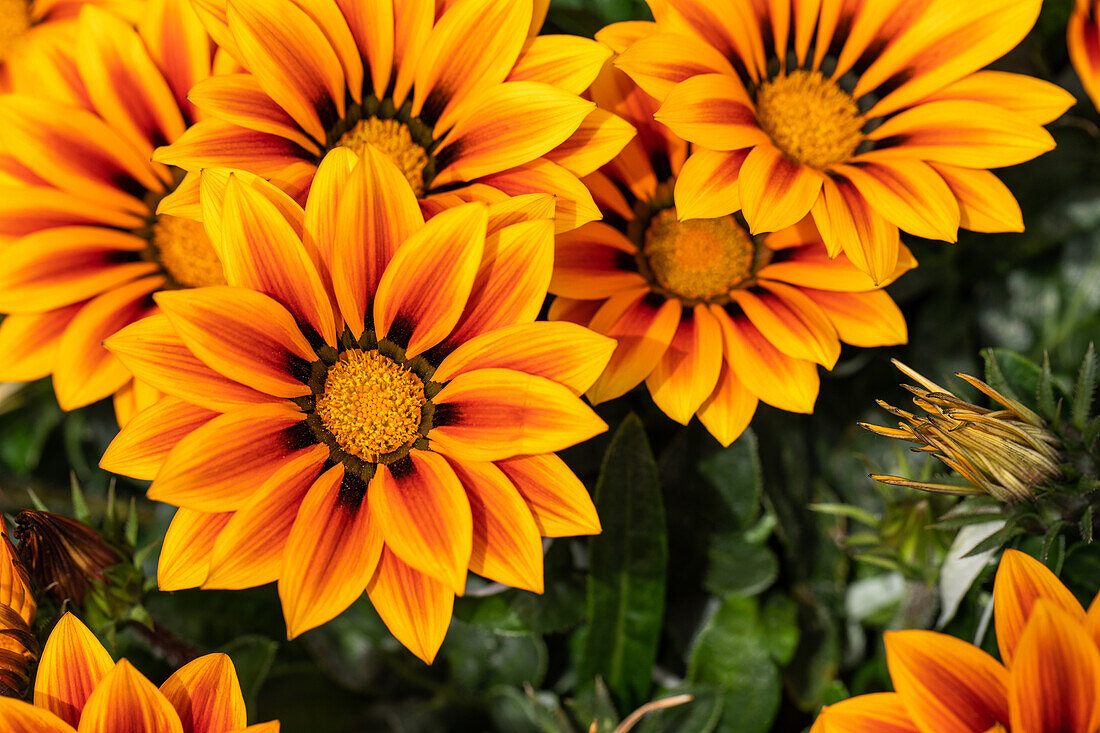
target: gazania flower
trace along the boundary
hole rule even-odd
[[[119,17],[97,7],[85,7],[77,22],[77,42],[59,50],[55,66],[35,68],[43,96],[9,95],[0,97],[0,240],[6,255],[0,259],[0,313],[7,314],[0,326],[0,381],[26,381],[52,374],[58,401],[64,409],[73,409],[114,394],[120,422],[156,397],[149,386],[134,382],[122,364],[101,346],[101,342],[121,327],[155,311],[150,295],[155,291],[224,282],[220,263],[200,225],[174,216],[156,216],[157,201],[177,185],[183,173],[149,160],[156,145],[179,138],[195,116],[184,96],[193,83],[211,73],[213,46],[186,0],[159,0],[146,3],[146,16],[137,30]],[[66,92],[87,99],[87,107],[57,101]]]
[[[39,647],[32,630],[37,612],[37,604],[31,588],[29,576],[8,536],[5,521],[0,517],[0,696],[22,697],[30,683],[30,674],[37,659]]]
[[[914,395],[914,404],[927,414],[914,414],[878,400],[881,407],[904,421],[896,429],[860,423],[863,427],[877,434],[918,444],[914,451],[931,452],[938,460],[964,477],[969,485],[918,482],[895,476],[873,475],[874,480],[940,493],[961,494],[988,494],[1001,501],[1016,501],[1031,497],[1062,472],[1058,464],[1060,442],[1048,429],[1041,417],[1017,401],[1003,395],[981,380],[966,374],[956,375],[997,403],[998,409],[984,408],[961,399],[898,361],[892,360],[898,369],[918,383],[920,387],[905,385]]]
[[[615,155],[633,134],[629,126],[580,97],[611,53],[595,41],[568,36],[536,36],[547,2],[536,14],[532,0],[459,0],[455,2],[326,0],[308,3],[277,3],[266,0],[200,0],[195,4],[212,36],[235,56],[247,73],[212,78],[196,87],[189,98],[212,117],[155,155],[157,160],[192,171],[221,166],[253,172],[269,179],[300,200],[314,178],[319,161],[331,149],[342,146],[359,153],[369,144],[386,153],[407,178],[429,215],[462,200],[498,201],[506,195],[545,192],[556,194],[558,228],[572,228],[599,216],[578,175],[588,174]],[[195,191],[189,188],[165,203],[172,207],[193,203]]]
[[[1022,231],[1021,212],[1010,192],[988,169],[1018,164],[1053,148],[1054,141],[1040,125],[1059,117],[1073,101],[1066,91],[1023,75],[979,70],[1011,49],[1028,33],[1039,13],[1041,0],[868,2],[798,2],[794,0],[649,0],[660,33],[641,40],[620,57],[617,65],[662,104],[656,118],[682,137],[699,146],[684,166],[674,194],[681,219],[724,216],[740,206],[752,234],[781,230],[811,214],[832,255],[844,250],[854,264],[881,283],[893,273],[899,256],[898,230],[933,239],[955,241],[959,227],[985,232]]]
[[[1074,11],[1071,16],[1067,31],[1067,45],[1071,61],[1090,98],[1095,106],[1100,105],[1100,25],[1098,19],[1100,4],[1091,0],[1077,0]]]
[[[16,518],[15,536],[20,542],[19,553],[40,589],[54,597],[60,606],[70,601],[80,606],[92,581],[103,581],[106,568],[121,562],[121,557],[105,543],[99,533],[78,521],[61,515],[35,510],[22,510]]]
[[[92,633],[73,614],[65,614],[55,627],[45,645],[35,680],[33,705],[16,699],[0,698],[0,728],[15,733],[73,733],[79,731],[156,731],[160,733],[279,733],[279,722],[270,722],[247,726],[245,703],[233,663],[226,654],[211,654],[198,658],[181,668],[158,688],[124,659],[116,663]]]
[[[181,507],[164,542],[158,576],[161,588],[245,588],[277,580],[290,637],[333,619],[365,591],[395,636],[424,660],[432,660],[446,632],[455,594],[463,592],[468,569],[495,581],[541,593],[543,585],[541,537],[596,533],[600,526],[586,489],[553,452],[590,438],[607,427],[577,396],[595,381],[614,348],[613,341],[573,324],[534,322],[546,294],[553,254],[552,197],[529,196],[495,205],[467,203],[438,214],[425,224],[412,188],[388,156],[368,146],[359,162],[349,150],[332,151],[323,162],[304,211],[277,188],[249,174],[208,171],[203,176],[204,221],[224,260],[230,286],[156,293],[163,314],[132,325],[110,339],[107,345],[143,380],[169,395],[129,423],[103,455],[103,468],[153,482],[148,497]]]
[[[618,347],[606,371],[587,393],[593,404],[618,397],[645,380],[654,401],[669,416],[685,425],[694,413],[720,442],[727,445],[745,429],[760,400],[782,409],[811,413],[819,387],[817,364],[831,369],[839,357],[841,340],[861,347],[903,343],[907,339],[904,318],[889,296],[842,254],[831,260],[817,230],[809,219],[777,233],[753,237],[740,216],[682,220],[673,199],[673,188],[682,175],[689,145],[652,120],[658,104],[620,72],[609,67],[593,87],[593,97],[604,107],[626,117],[640,133],[615,160],[585,180],[606,215],[604,220],[558,236],[552,292],[558,297],[551,306],[550,317],[578,322],[618,340]],[[652,24],[624,23],[604,29],[599,37],[616,49]],[[887,283],[916,264],[902,245],[902,257]]]
[[[898,631],[886,633],[887,663],[896,692],[859,696],[823,709],[812,733],[947,733],[951,732],[1006,733],[1098,733],[1100,725],[1100,594],[1087,611],[1045,566],[1020,551],[1005,550],[994,585],[995,625],[1001,663],[979,648],[950,636],[930,631]]]

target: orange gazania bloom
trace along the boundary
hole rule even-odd
[[[854,264],[880,282],[893,272],[899,256],[898,230],[933,239],[955,241],[959,227],[983,232],[1022,231],[1020,209],[1008,189],[988,169],[1018,164],[1051,149],[1055,143],[1041,125],[1060,116],[1074,100],[1059,87],[1023,75],[978,70],[1005,54],[1027,34],[1039,14],[1041,0],[906,0],[810,2],[791,0],[648,0],[661,31],[623,53],[617,64],[662,104],[656,118],[699,147],[685,165],[674,195],[682,218],[713,217],[741,208],[752,233],[778,231],[811,213],[832,255],[844,250]]]
[[[181,136],[196,114],[185,96],[193,83],[211,73],[214,47],[186,0],[150,0],[138,29],[104,9],[86,5],[76,23],[76,42],[58,49],[58,62],[34,67],[41,96],[14,94],[0,97],[0,242],[5,248],[0,263],[0,313],[7,314],[0,326],[0,381],[28,381],[52,374],[58,401],[64,409],[73,409],[114,394],[120,422],[156,398],[150,387],[133,381],[121,363],[100,345],[103,340],[128,323],[156,311],[149,296],[157,290],[224,282],[221,266],[200,224],[180,218],[156,215],[157,202],[177,185],[183,173],[149,160],[155,147]],[[58,101],[66,96],[84,100],[81,104]]]
[[[290,637],[295,636],[340,614],[365,590],[395,636],[425,661],[433,659],[447,629],[455,593],[463,593],[468,569],[498,582],[542,592],[542,537],[598,533],[596,512],[583,485],[553,452],[586,440],[607,427],[578,397],[598,377],[614,347],[613,341],[573,324],[534,322],[546,295],[553,254],[552,196],[528,196],[494,205],[473,202],[449,209],[425,223],[411,186],[386,155],[368,145],[360,160],[348,150],[332,151],[322,164],[304,211],[279,189],[250,174],[207,171],[203,176],[204,221],[225,262],[229,286],[157,293],[155,299],[164,312],[120,331],[107,344],[138,376],[169,396],[135,418],[115,439],[100,462],[107,470],[153,481],[148,497],[181,507],[164,542],[158,575],[161,588],[246,588],[277,580]]]
[[[0,698],[0,727],[13,733],[73,733],[79,731],[156,731],[160,733],[279,733],[279,722],[270,722],[247,726],[245,703],[233,663],[226,654],[210,654],[192,661],[173,674],[159,689],[124,659],[116,663],[87,627],[72,614],[65,614],[55,627],[45,645],[35,680],[33,704],[10,698]]]
[[[1097,19],[1100,12],[1100,3],[1092,0],[1077,0],[1075,8],[1067,28],[1067,45],[1071,61],[1090,98],[1095,106],[1100,105],[1100,24]]]
[[[841,341],[867,347],[905,343],[907,333],[903,315],[889,296],[842,254],[830,260],[820,234],[809,219],[777,233],[753,237],[738,215],[682,221],[671,191],[685,170],[689,144],[652,120],[658,103],[619,71],[608,67],[592,88],[597,103],[632,122],[640,133],[615,160],[585,180],[605,214],[605,220],[559,235],[551,291],[558,297],[551,307],[550,317],[575,321],[617,339],[620,343],[605,372],[587,393],[593,404],[618,397],[645,380],[654,401],[669,416],[685,425],[694,413],[720,442],[728,445],[746,428],[760,399],[782,409],[811,413],[819,389],[818,363],[831,370],[839,357]],[[603,30],[599,38],[616,49],[653,30],[650,23],[621,23]],[[901,244],[902,256],[888,283],[916,264]]]
[[[37,603],[32,591],[29,576],[9,538],[5,520],[0,517],[0,696],[22,697],[30,683],[30,675],[38,655],[39,647],[33,633],[33,626],[37,613]]]
[[[212,36],[235,56],[247,73],[212,78],[194,88],[190,98],[212,117],[157,154],[156,159],[192,171],[213,167],[240,169],[262,175],[302,201],[327,150],[343,146],[359,153],[368,143],[385,152],[406,176],[428,214],[463,200],[497,201],[507,196],[546,191],[558,196],[556,215],[560,228],[573,228],[600,215],[578,177],[591,172],[615,155],[634,133],[625,123],[578,96],[588,87],[611,52],[596,41],[569,36],[536,36],[548,3],[529,0],[380,0],[318,0],[308,3],[279,0],[197,0],[195,4]],[[195,190],[187,188],[165,204],[180,207],[194,201]]]
[[[1046,566],[1022,552],[1005,550],[994,585],[995,626],[1001,662],[980,649],[953,637],[930,631],[899,631],[886,633],[887,661],[896,692],[859,696],[823,709],[812,733],[1098,733],[1100,723],[1100,593],[1087,612]]]

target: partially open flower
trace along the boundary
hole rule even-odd
[[[961,399],[894,359],[895,366],[921,386],[902,385],[915,395],[913,403],[927,414],[914,414],[878,400],[880,407],[903,420],[896,429],[860,423],[862,427],[884,436],[916,443],[914,451],[928,452],[964,477],[970,486],[916,481],[894,476],[872,475],[873,479],[887,483],[943,493],[962,494],[986,494],[1005,502],[1029,498],[1061,473],[1058,463],[1060,444],[1040,416],[1018,402],[1003,395],[984,382],[969,375],[956,375],[997,403],[1000,408],[984,408]]]
[[[20,697],[25,693],[30,681],[30,673],[38,657],[39,649],[31,628],[36,616],[37,607],[26,571],[8,537],[4,521],[0,518],[0,696]]]
[[[97,532],[75,520],[64,516],[36,510],[24,510],[16,518],[16,536],[20,543],[19,553],[41,591],[50,594],[62,605],[69,600],[81,606],[90,583],[94,580],[103,580],[105,569],[120,562],[120,556],[106,544]]]

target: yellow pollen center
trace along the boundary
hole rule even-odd
[[[0,0],[0,60],[4,57],[6,53],[18,38],[24,34],[31,25],[30,6],[28,0]]]
[[[794,160],[815,168],[822,169],[849,159],[856,150],[863,138],[862,131],[864,121],[853,98],[834,83],[817,72],[797,70],[789,74],[767,81],[758,90],[756,95],[757,119],[761,127],[771,138],[777,147]]]
[[[706,301],[727,296],[730,290],[751,276],[755,257],[755,247],[749,234],[730,217],[678,221],[673,208],[663,210],[654,216],[645,235],[644,253],[653,277],[662,287],[688,301]]]
[[[152,242],[157,258],[165,272],[179,285],[189,287],[200,287],[227,284],[221,263],[201,223],[169,215],[161,215],[152,228]]]
[[[343,450],[366,461],[375,461],[378,456],[390,453],[416,440],[421,420],[421,409],[427,403],[423,382],[417,375],[375,350],[367,352],[346,351],[328,371],[323,394],[317,397],[315,412]]]
[[[390,158],[407,179],[418,198],[424,194],[424,170],[430,161],[425,149],[415,142],[407,126],[397,120],[371,117],[360,121],[339,140],[338,145],[349,148],[358,155],[362,155],[367,144],[372,145]]]

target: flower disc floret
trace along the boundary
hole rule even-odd
[[[643,253],[653,278],[661,287],[687,301],[708,301],[726,297],[731,289],[751,276],[755,254],[755,247],[749,234],[730,217],[678,221],[675,209],[665,209],[654,216],[646,233]]]
[[[350,149],[358,155],[362,155],[367,145],[371,145],[388,156],[404,175],[418,197],[423,195],[425,190],[425,169],[429,163],[430,159],[425,149],[414,141],[409,128],[399,120],[370,117],[360,121],[340,138],[337,144]]]
[[[791,158],[806,165],[821,169],[846,161],[855,152],[863,138],[862,131],[864,121],[854,100],[849,94],[818,72],[798,70],[763,83],[756,94],[757,119],[761,127],[771,138],[778,148]]]
[[[210,241],[202,223],[170,215],[161,215],[152,228],[151,243],[155,256],[167,274],[176,284],[186,287],[200,287],[226,284],[222,264]]]
[[[0,58],[2,58],[15,41],[27,31],[31,23],[29,3],[25,0],[0,0]]]

